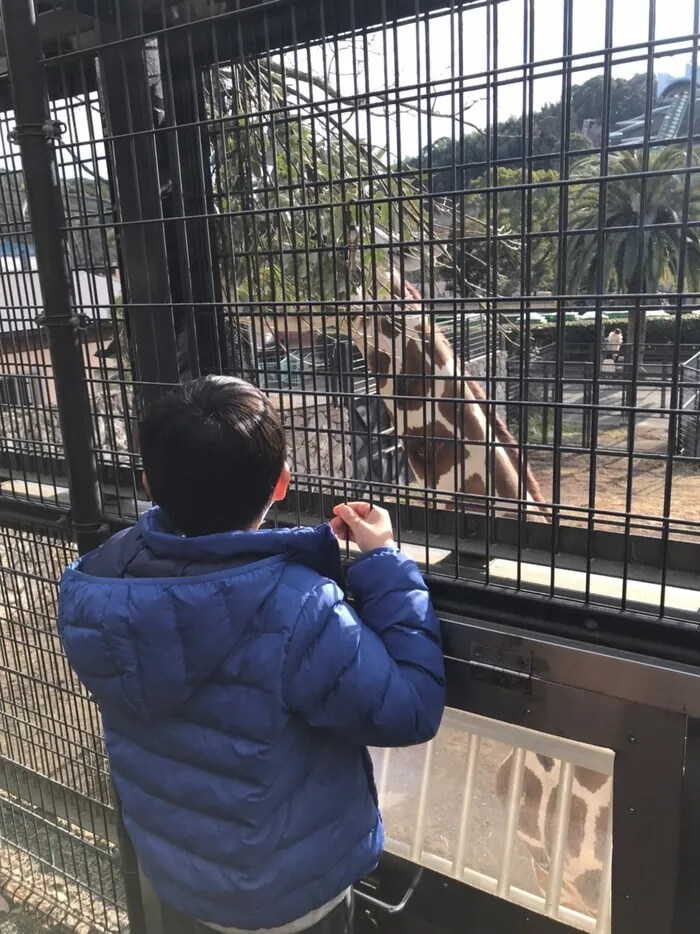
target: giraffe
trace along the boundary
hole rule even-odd
[[[610,844],[609,832],[612,808],[612,776],[596,772],[581,766],[573,766],[569,778],[571,791],[568,815],[564,815],[565,837],[560,904],[586,915],[596,917],[599,911],[606,862],[609,870],[608,848]],[[547,897],[549,872],[552,867],[558,804],[565,780],[563,762],[531,751],[526,751],[519,800],[517,835],[529,851],[536,883],[543,896]],[[497,797],[505,808],[509,795],[511,776],[516,754],[514,749],[504,760],[497,772],[496,785]]]
[[[462,493],[461,501],[470,512],[486,512],[487,495],[516,502],[522,497],[520,478],[521,467],[516,442],[492,405],[488,405],[481,385],[475,380],[459,373],[449,341],[439,326],[429,321],[420,308],[421,295],[410,283],[394,278],[392,293],[405,300],[403,313],[393,314],[381,305],[375,313],[361,312],[353,316],[350,329],[353,341],[365,358],[368,368],[377,378],[378,389],[404,448],[418,486],[444,494]],[[527,466],[524,493],[528,518],[549,521],[549,512],[531,470]],[[446,494],[440,498],[442,508],[451,508],[451,497]]]

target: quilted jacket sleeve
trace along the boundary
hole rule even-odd
[[[404,746],[425,742],[437,733],[444,707],[444,668],[439,627],[424,580],[415,562],[392,549],[381,549],[362,557],[350,569],[349,582],[358,604],[359,616],[343,599],[341,590],[332,581],[324,581],[306,597],[289,646],[286,667],[286,701],[291,710],[305,717],[310,725],[334,732],[350,742],[371,746]]]

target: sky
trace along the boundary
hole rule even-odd
[[[471,132],[471,124],[484,129],[489,119],[501,121],[528,108],[522,80],[530,70],[535,77],[532,100],[533,109],[562,98],[561,57],[564,51],[564,0],[507,0],[489,9],[465,7],[461,13],[432,16],[428,24],[412,22],[371,34],[366,41],[328,43],[298,55],[285,54],[285,67],[307,70],[309,62],[315,76],[326,76],[348,100],[342,116],[346,130],[382,150],[387,163],[416,154],[431,139]],[[613,53],[612,76],[628,78],[647,69],[647,49],[633,47],[656,39],[654,72],[682,76],[693,55],[692,35],[698,0],[655,0],[655,21],[650,35],[649,0],[613,0],[612,47],[628,49]],[[603,73],[603,58],[596,52],[605,45],[605,0],[573,0],[572,51],[575,66],[574,85]],[[99,174],[107,176],[97,110],[89,122],[86,107],[78,107],[69,130],[73,153],[90,162],[99,159]],[[16,167],[16,149],[7,142],[7,121],[0,122],[0,140],[6,168]],[[534,17],[533,54],[528,58],[524,51],[524,10]],[[484,73],[489,69],[497,69],[496,94],[487,95]],[[319,103],[327,96],[317,86],[301,85],[302,93]],[[364,96],[359,107],[353,107],[358,95]],[[426,99],[428,86],[438,92]],[[400,124],[401,153],[396,129]],[[398,85],[401,108],[396,107]],[[376,95],[389,87],[391,94]],[[64,152],[62,162],[72,157]]]
[[[463,10],[461,17],[447,14],[431,19],[428,28],[413,23],[391,31],[385,39],[380,33],[372,37],[366,49],[357,44],[346,47],[338,54],[341,92],[349,94],[386,88],[385,70],[389,76],[389,86],[396,86],[394,45],[399,49],[399,85],[408,88],[420,82],[440,85],[446,91],[460,74],[464,77],[464,102],[470,106],[463,119],[483,129],[489,117],[483,74],[488,69],[498,69],[496,118],[499,122],[523,111],[524,43],[524,8],[534,10],[534,50],[529,62],[534,64],[533,109],[562,98],[561,56],[564,52],[564,0],[509,0],[491,7],[498,11],[497,40],[488,41],[487,11],[482,7]],[[698,0],[656,0],[654,29],[650,37],[649,0],[614,0],[612,47],[629,47],[655,39],[657,43],[654,72],[682,76],[692,58],[694,18]],[[577,57],[573,84],[579,84],[603,72],[603,57],[595,53],[605,45],[605,0],[573,0],[572,54]],[[414,155],[428,140],[428,122],[433,139],[471,129],[460,121],[460,98],[447,95],[422,105],[431,104],[431,117],[420,120],[409,110],[400,113],[402,155]],[[613,55],[612,77],[629,78],[647,70],[647,48],[638,48]],[[396,134],[386,130],[386,119],[377,106],[372,112],[370,129],[373,142],[387,142],[396,153]],[[321,73],[330,55],[317,49],[313,61],[314,70]],[[358,61],[359,80],[356,91],[352,62]],[[361,134],[366,137],[367,116],[360,123]],[[494,36],[493,20],[489,35]]]

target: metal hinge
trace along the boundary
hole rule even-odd
[[[468,663],[475,678],[507,688],[525,693],[530,693],[532,689],[533,658],[531,653],[525,654],[520,654],[486,644],[472,643]]]

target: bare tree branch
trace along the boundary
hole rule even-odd
[[[269,70],[286,79],[291,78],[300,82],[316,87],[332,100],[337,101],[348,100],[356,109],[363,109],[363,100],[369,109],[371,99],[376,99],[378,104],[383,105],[395,103],[398,108],[412,112],[420,116],[450,120],[457,125],[468,127],[484,137],[484,131],[476,125],[456,115],[443,113],[435,109],[426,110],[406,101],[392,100],[393,95],[399,92],[395,89],[378,90],[357,96],[343,97],[337,89],[328,81],[321,76],[291,68],[270,61],[265,64]],[[466,109],[470,109],[485,98],[481,98],[471,102]],[[296,88],[293,92],[301,96]]]

